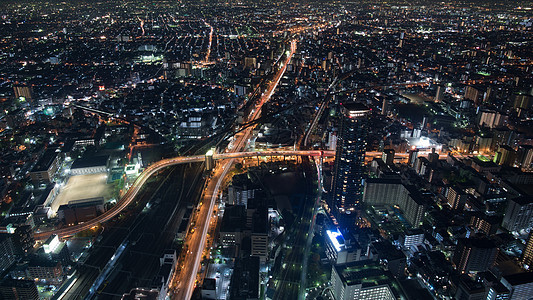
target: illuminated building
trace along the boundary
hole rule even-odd
[[[418,149],[411,149],[413,150],[409,150],[409,154],[408,165],[411,167],[416,168],[416,164],[419,151]]]
[[[11,236],[8,234],[0,234],[0,273],[4,272],[5,270],[15,262],[15,249],[12,240]]]
[[[326,240],[326,254],[330,261],[336,264],[343,264],[361,260],[361,247],[356,243],[354,239],[345,239],[343,235],[337,230],[326,230],[327,239]]]
[[[530,269],[533,263],[533,230],[532,230],[529,235],[527,240],[526,245],[522,253],[522,257],[521,259],[523,264],[527,266],[528,269]]]
[[[109,156],[96,156],[92,157],[76,159],[72,165],[70,171],[71,175],[83,175],[88,174],[107,173],[108,169]]]
[[[533,146],[529,145],[521,145],[519,148],[517,162],[521,168],[522,171],[527,172],[531,171],[533,170],[532,165],[533,167]]]
[[[375,178],[369,178],[364,185],[364,194],[363,201],[366,205],[379,206],[392,206],[399,205],[404,217],[413,228],[418,228],[420,225],[425,214],[426,208],[425,202],[421,194],[413,186],[405,185],[399,179]]]
[[[470,219],[470,225],[474,228],[483,233],[487,235],[491,235],[496,233],[502,220],[502,217],[497,215],[491,215],[484,212],[478,211],[474,211],[476,212],[472,212],[472,215]]]
[[[472,271],[486,271],[494,264],[498,251],[498,249],[494,243],[488,239],[460,238],[458,242],[453,258],[453,262],[460,273],[466,273]]]
[[[336,300],[360,299],[371,300],[392,300],[401,297],[399,290],[395,289],[395,281],[391,273],[383,270],[383,268],[378,262],[369,260],[340,265],[335,265],[332,267],[331,280],[332,292]]]
[[[533,198],[527,197],[517,197],[519,198],[509,199],[508,207],[507,207],[502,224],[502,228],[503,227],[510,231],[518,231],[533,228]]]
[[[23,99],[23,101],[32,101],[33,97],[33,88],[30,86],[26,86],[16,85],[14,86],[13,86],[15,97],[18,99]]]
[[[477,281],[473,279],[469,276],[463,273],[459,278],[459,282],[455,296],[455,299],[486,299],[486,289],[484,285],[481,281]]]
[[[67,246],[65,242],[60,242],[58,235],[51,235],[45,242],[42,247],[43,248],[39,252],[42,258],[52,261],[60,261],[63,265],[67,265],[71,263],[70,254]]]
[[[246,228],[246,210],[245,206],[241,205],[237,205],[233,206],[228,205],[225,209],[221,224],[219,233],[220,243],[224,246],[231,246],[240,245],[243,237],[243,232]]]
[[[3,297],[3,299],[24,300],[36,300],[40,299],[35,281],[29,280],[18,280],[6,278],[0,284],[0,297]]]
[[[46,150],[42,157],[39,160],[30,173],[30,176],[34,184],[47,183],[51,183],[53,180],[53,176],[57,171],[61,163],[60,157],[56,151],[56,149],[50,149]]]
[[[423,244],[425,239],[424,232],[422,229],[415,229],[413,230],[409,230],[405,232],[400,235],[400,244],[404,247],[408,249],[414,246],[415,247]]]
[[[509,146],[505,145],[504,145],[499,148],[499,149],[494,159],[494,162],[500,165],[509,166],[513,166],[516,159],[516,152],[514,149]]]
[[[33,279],[42,281],[49,284],[58,284],[62,282],[63,278],[63,270],[61,262],[57,261],[45,260],[46,259],[34,258],[29,264],[27,271],[28,276]]]
[[[340,132],[337,142],[336,156],[334,172],[333,189],[333,206],[335,209],[335,213],[345,214],[349,214],[357,208],[362,201],[365,170],[365,164],[366,138],[368,130],[368,119],[370,112],[368,108],[359,103],[347,103],[341,105],[342,119],[339,132]]]
[[[448,188],[447,198],[447,202],[453,210],[463,210],[468,196],[463,190],[456,186],[451,186],[453,187]]]
[[[394,163],[394,159],[395,153],[394,149],[385,149],[382,154],[382,159],[386,164],[391,165]]]
[[[501,282],[511,291],[511,296],[509,299],[513,300],[526,299],[530,299],[531,295],[533,295],[533,272],[524,272],[526,273],[521,273],[504,276],[503,277]]]
[[[16,228],[14,233],[13,235],[13,239],[15,247],[18,253],[22,255],[26,254],[29,250],[31,250],[35,242],[34,238],[33,237],[33,231],[30,225],[24,225]]]

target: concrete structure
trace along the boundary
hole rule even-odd
[[[503,219],[502,226],[503,227],[510,231],[517,231],[529,229],[533,228],[533,197],[528,197],[524,196],[512,199],[509,199],[508,205]]]
[[[246,208],[240,204],[235,206],[227,206],[225,209],[220,228],[219,235],[220,243],[224,246],[231,246],[240,245],[242,240],[243,235],[243,231],[246,227]]]
[[[9,234],[2,233],[1,235],[0,233],[0,273],[2,273],[14,263],[16,258],[15,255],[15,250],[11,235]]]
[[[260,268],[260,259],[257,257],[252,256],[236,260],[234,269],[231,280],[230,289],[230,295],[229,299],[239,299],[256,300],[260,299],[260,285],[261,283],[259,274]]]
[[[334,170],[332,204],[335,214],[350,214],[358,208],[363,198],[363,188],[365,173],[365,167],[364,163],[366,148],[366,136],[368,132],[368,119],[371,111],[361,103],[347,103],[341,105],[341,109],[342,119],[337,142],[336,157]]]
[[[56,149],[48,149],[39,160],[30,173],[33,184],[47,184],[52,182],[54,174],[56,173],[59,167],[60,163],[60,157],[56,151]]]
[[[335,300],[350,300],[354,299],[377,300],[393,300],[400,296],[398,291],[394,290],[392,286],[394,279],[391,274],[385,271],[377,262],[369,261],[361,261],[348,264],[332,266],[331,278],[332,292]]]
[[[456,210],[463,210],[468,196],[462,189],[457,186],[452,186],[448,188],[447,193],[447,197],[446,195],[447,202],[451,209]]]
[[[394,149],[385,149],[382,154],[382,159],[387,165],[391,165],[394,163],[394,159],[395,153]]]
[[[251,233],[251,256],[258,256],[263,264],[268,257],[268,247],[269,241],[268,234],[270,229],[268,217],[268,211],[266,207],[261,207],[253,213]]]
[[[426,209],[425,201],[415,188],[404,184],[398,179],[373,179],[367,179],[364,185],[364,191],[363,202],[368,205],[378,206],[380,205],[391,206],[398,205],[400,208],[405,218],[413,228],[418,228],[424,216]]]
[[[71,201],[66,205],[61,205],[58,210],[57,214],[59,219],[64,220],[65,224],[69,225],[69,226],[90,220],[103,213],[104,211],[104,197],[99,197],[97,198],[83,199]]]
[[[0,282],[0,295],[3,299],[20,300],[40,300],[36,284],[33,280],[18,280],[6,278]]]
[[[213,158],[214,150],[212,149],[208,151],[205,156],[205,169],[208,171],[212,171],[215,166],[215,162]]]
[[[415,247],[423,244],[425,239],[424,232],[422,229],[416,229],[414,230],[410,230],[401,235],[400,236],[400,242],[402,246],[408,249],[414,246]]]
[[[70,171],[71,175],[83,175],[87,174],[106,173],[108,170],[108,164],[109,156],[94,156],[96,157],[82,158],[75,160],[71,167]]]
[[[216,294],[216,279],[212,278],[205,278],[202,285],[201,290],[201,299],[208,299],[215,300],[217,299]]]
[[[361,255],[362,249],[353,238],[345,239],[343,235],[337,230],[326,230],[326,254],[329,260],[334,264],[344,264],[353,262],[361,260]]]
[[[42,282],[48,284],[60,284],[63,279],[63,270],[61,262],[57,261],[52,261],[39,258],[35,258],[29,263],[27,271],[28,277]]]
[[[495,263],[496,258],[498,251],[498,249],[494,243],[488,239],[460,238],[458,241],[452,260],[457,269],[460,273],[466,273],[472,271],[485,271]]]
[[[353,262],[361,260],[361,248],[357,242],[352,238],[345,239],[343,235],[337,230],[326,230],[326,255],[333,264],[344,264]]]
[[[533,230],[531,230],[531,231],[526,242],[526,245],[522,253],[521,262],[525,265],[527,269],[531,269],[533,266]]]
[[[522,171],[527,172],[533,171],[533,146],[529,145],[521,145],[519,148],[518,152],[517,163],[520,167]]]
[[[159,289],[158,300],[162,300],[166,299],[166,298],[171,281],[174,274],[176,263],[177,265],[177,255],[175,250],[168,250],[163,253],[163,255],[160,259],[160,268],[154,283]]]
[[[528,272],[524,273],[521,273],[505,276],[504,275],[501,281],[511,292],[510,300],[518,300],[531,299],[533,292],[533,272]]]

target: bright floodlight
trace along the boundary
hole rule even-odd
[[[342,235],[338,230],[333,232],[329,230],[326,231],[326,232],[330,240],[334,246],[338,253],[339,252],[341,251],[341,246],[342,246],[337,239],[339,236],[342,237]]]

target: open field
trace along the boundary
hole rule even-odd
[[[99,173],[97,174],[79,175],[70,177],[65,186],[61,187],[60,193],[58,195],[51,205],[54,216],[60,206],[66,204],[70,201],[84,199],[99,197],[104,197],[105,200],[109,199],[112,195],[112,191],[109,185],[106,183],[107,179],[107,173]]]

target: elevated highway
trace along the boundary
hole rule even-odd
[[[41,240],[45,239],[51,235],[55,234],[62,238],[68,237],[80,232],[91,228],[101,223],[103,223],[113,218],[128,206],[135,198],[149,178],[154,174],[165,168],[176,165],[189,163],[200,162],[204,161],[205,155],[197,155],[195,156],[187,156],[165,159],[152,164],[145,169],[137,178],[132,185],[115,206],[104,213],[87,222],[68,227],[50,231],[38,232],[35,233],[35,239]],[[241,152],[214,154],[212,159],[219,160],[263,156],[334,156],[334,151],[329,151],[312,150],[308,151],[267,151]]]
[[[35,233],[35,239],[40,240],[44,240],[54,233],[61,238],[72,236],[79,232],[83,231],[110,220],[121,212],[130,204],[131,204],[146,182],[151,176],[163,169],[172,166],[182,164],[200,162],[205,160],[205,155],[196,155],[194,156],[183,156],[166,159],[161,160],[148,166],[137,178],[128,190],[117,203],[116,205],[104,213],[87,222],[55,230],[38,232]],[[262,156],[294,156],[331,157],[335,157],[335,151],[327,150],[296,150],[292,151],[288,150],[276,151],[271,151],[233,152],[214,154],[212,159],[219,160],[223,160]],[[380,157],[382,152],[367,152],[366,157]],[[396,153],[394,157],[401,158],[408,158],[408,153]],[[421,152],[418,156],[427,156],[428,152]]]

